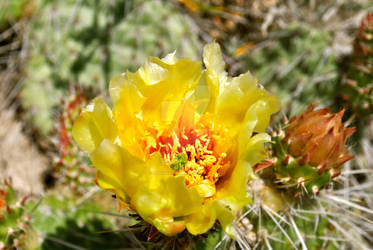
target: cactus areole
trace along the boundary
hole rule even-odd
[[[345,128],[345,124],[341,122],[344,111],[332,114],[328,108],[314,110],[315,106],[313,103],[308,109],[298,116],[294,116],[289,122],[285,122],[285,130],[279,129],[272,136],[272,158],[258,164],[256,164],[255,172],[268,167],[272,167],[275,182],[281,188],[295,188],[297,197],[303,189],[307,193],[317,193],[326,186],[341,173],[339,169],[341,165],[354,157],[345,146],[346,141],[355,131],[354,127]]]

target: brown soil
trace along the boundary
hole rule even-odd
[[[42,176],[48,166],[48,159],[39,152],[37,148],[32,142],[29,137],[22,133],[22,124],[18,121],[15,118],[14,112],[10,110],[0,111],[0,179],[11,177],[13,181],[13,185],[16,190],[24,194],[41,194],[43,191]]]

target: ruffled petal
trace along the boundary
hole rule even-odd
[[[129,82],[135,86],[143,98],[142,102],[135,104],[141,106],[141,116],[145,121],[160,122],[167,123],[171,122],[178,107],[184,97],[193,91],[201,76],[201,63],[192,61],[188,59],[182,59],[176,60],[174,56],[171,55],[163,59],[155,58],[151,58],[135,73],[127,73],[126,76],[120,76],[127,82]],[[113,87],[120,85],[113,83]],[[114,99],[116,99],[116,94],[114,94]],[[121,96],[120,99],[125,98]],[[123,104],[117,104],[121,106]]]
[[[135,207],[137,212],[139,213],[142,218],[151,223],[156,216],[161,214],[162,212],[167,210],[167,198],[162,196],[162,195],[140,187],[136,193],[132,196],[131,200],[131,204]]]
[[[154,225],[161,232],[169,236],[174,235],[185,229],[184,217],[196,212],[200,211],[202,207],[203,199],[194,188],[187,188],[185,182],[185,177],[181,176],[174,177],[167,174],[163,172],[153,172],[153,176],[146,175],[151,178],[147,185],[140,180],[139,183],[138,191],[132,196],[131,203],[143,218]]]
[[[203,61],[206,67],[206,81],[209,88],[210,98],[208,106],[207,111],[211,113],[215,113],[217,100],[220,94],[220,89],[226,82],[228,78],[227,74],[225,71],[225,63],[221,52],[220,47],[217,43],[213,42],[213,43],[206,45],[203,50]]]
[[[151,156],[149,160],[145,162],[130,154],[125,149],[122,152],[124,164],[123,171],[123,184],[127,193],[131,196],[136,193],[139,188],[163,195],[162,190],[164,189],[163,182],[164,180],[173,176],[173,171],[169,167],[165,165],[163,160],[159,154],[155,153]]]
[[[129,186],[125,181],[125,164],[133,166],[134,165],[139,165],[141,162],[137,159],[133,157],[125,159],[122,148],[106,139],[100,144],[100,146],[93,151],[91,155],[91,159],[93,164],[98,170],[96,178],[97,184],[102,188],[107,190],[111,190],[115,192],[120,200],[124,201],[128,201],[128,195],[126,186]]]
[[[163,185],[155,189],[148,189],[141,186],[136,193],[132,196],[131,203],[132,205],[143,219],[154,225],[159,231],[168,236],[176,235],[185,229],[185,224],[184,217],[191,213],[195,213],[201,208],[203,200],[194,189],[194,191],[186,188],[184,178],[175,178],[169,177],[162,183]]]
[[[259,133],[252,137],[248,140],[246,145],[242,152],[241,159],[245,161],[251,165],[252,166],[264,159],[266,156],[267,158],[267,152],[265,148],[265,143],[271,141],[271,137],[268,134],[264,133]]]
[[[166,125],[171,123],[174,119],[176,113],[186,97],[192,93],[201,76],[201,63],[192,61],[187,59],[177,59],[173,53],[163,59],[155,58],[149,58],[147,62],[135,73],[128,72],[124,75],[114,77],[110,84],[110,89],[111,97],[114,103],[114,113],[115,119],[118,125],[119,134],[123,147],[138,157],[145,159],[146,157],[142,151],[140,141],[145,132],[145,124],[161,124]]]
[[[226,174],[230,176],[224,176],[224,179],[221,184],[217,185],[217,189],[216,198],[217,200],[221,200],[225,205],[236,211],[238,210],[251,201],[246,192],[246,186],[250,175],[252,171],[251,166],[246,161],[239,160],[236,164],[236,166],[232,169],[231,173]]]
[[[225,233],[231,237],[231,238],[235,239],[236,233],[236,231],[233,225],[233,221],[235,217],[235,216],[231,210],[224,205],[218,202],[215,202],[214,205],[216,213],[217,220],[219,221]]]
[[[209,87],[207,83],[206,74],[207,76],[206,71],[203,71],[202,75],[198,84],[195,88],[192,97],[195,102],[197,109],[198,114],[205,114],[208,109],[209,102],[210,98],[210,94]]]
[[[112,179],[118,184],[122,185],[124,176],[124,165],[122,157],[122,152],[121,154],[122,149],[118,146],[105,139],[97,149],[92,152],[91,157],[92,162],[95,167],[101,172]]]
[[[78,118],[75,122],[72,131],[73,137],[82,149],[90,153],[91,152],[100,145],[103,140],[107,139],[113,142],[117,136],[117,129],[112,116],[111,110],[103,100],[99,98],[96,98],[84,109]]]
[[[231,170],[231,172],[227,173],[222,182],[222,183],[217,186],[217,190],[216,199],[221,200],[229,207],[234,210],[238,210],[251,201],[246,192],[246,186],[249,178],[255,178],[254,176],[252,167],[266,157],[266,151],[264,147],[265,142],[269,142],[271,138],[268,134],[262,133],[254,136],[249,139],[248,140],[245,147],[242,151],[241,155],[236,164]]]
[[[228,127],[233,131],[237,131],[245,117],[245,115],[250,107],[260,99],[265,105],[262,104],[260,113],[265,115],[263,118],[259,119],[253,130],[259,132],[264,132],[268,124],[270,115],[278,111],[279,103],[276,97],[268,93],[262,88],[257,86],[257,80],[248,72],[237,77],[233,78],[229,78],[224,70],[225,66],[219,45],[213,42],[212,44],[206,45],[204,49],[204,63],[206,67],[206,81],[209,87],[210,95],[210,100],[207,111],[211,113],[215,113],[222,123]]]
[[[123,84],[124,86],[125,80],[125,73],[121,73],[123,74],[116,76],[110,80],[109,87],[109,91],[110,97],[112,101],[114,104],[118,101],[119,101],[121,94]]]
[[[256,102],[248,109],[242,122],[241,128],[239,132],[239,151],[242,152],[247,147],[247,143],[251,137],[254,132],[264,132],[269,123],[271,112],[271,107],[268,102],[260,100]]]
[[[218,98],[216,105],[216,112],[222,119],[224,116],[224,120],[228,127],[238,125],[243,119],[247,109],[251,104],[257,93],[256,88],[257,80],[248,72],[241,75],[226,82],[221,89],[221,92]]]
[[[163,68],[161,69],[167,73],[162,73],[163,78],[156,83],[158,84],[145,85],[141,92],[147,97],[146,102],[143,107],[143,116],[145,120],[158,121],[165,123],[171,122],[183,98],[193,91],[201,76],[201,63],[192,61],[187,59],[180,59],[173,64],[169,64],[157,58],[151,58],[152,68]]]
[[[157,218],[153,220],[153,223],[157,230],[167,236],[173,236],[185,230],[185,223],[182,219],[181,221],[174,220],[170,218]]]
[[[126,194],[122,185],[122,184],[117,182],[116,179],[106,175],[102,172],[98,171],[96,175],[96,182],[99,187],[105,190],[108,190],[114,192],[120,202],[126,205],[128,205],[129,200],[129,196]]]
[[[190,215],[185,218],[186,227],[189,232],[194,235],[202,234],[207,232],[214,224],[216,219],[216,212],[213,204],[211,203],[206,203],[208,204],[204,204],[200,210]]]
[[[165,163],[162,157],[159,153],[153,153],[148,161],[146,162],[146,166],[141,170],[137,179],[137,183],[143,187],[154,192],[158,192],[161,195],[163,195],[163,191],[167,188],[164,185],[164,181],[169,178],[173,176],[173,170],[167,165]]]
[[[173,216],[176,217],[185,216],[200,210],[203,202],[203,199],[195,188],[187,188],[185,181],[185,176],[178,176],[176,177],[172,177],[164,180],[162,187],[162,191],[164,195],[168,199],[169,203],[169,207],[171,211]]]
[[[148,222],[152,224],[156,227],[158,231],[168,236],[172,236],[177,234],[181,232],[185,229],[185,223],[183,220],[179,221],[175,221],[173,217],[168,208],[168,203],[167,198],[155,192],[149,191],[150,190],[139,189],[133,197],[132,196],[131,202],[132,206],[136,208],[136,210],[143,219]]]
[[[109,190],[114,190],[122,199],[127,201],[129,196],[133,195],[137,190],[139,185],[151,185],[151,176],[142,174],[149,169],[145,162],[132,155],[124,149],[108,140],[104,140],[98,148],[92,152],[91,157],[92,163],[97,169],[97,183],[101,188]]]
[[[280,102],[276,96],[269,93],[264,89],[262,88],[258,88],[255,94],[255,98],[251,99],[253,104],[249,107],[254,106],[253,108],[256,112],[258,117],[258,122],[255,127],[253,131],[261,133],[265,131],[268,126],[270,119],[271,115],[279,111],[280,106]]]

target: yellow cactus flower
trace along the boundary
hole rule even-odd
[[[176,235],[186,229],[193,235],[206,233],[218,219],[226,233],[233,237],[235,233],[232,223],[235,212],[250,201],[246,193],[246,184],[252,173],[252,167],[266,156],[264,143],[271,140],[265,131],[272,113],[277,112],[279,104],[276,98],[257,85],[257,81],[249,72],[233,78],[227,76],[219,45],[214,42],[205,46],[203,53],[203,59],[206,70],[201,70],[201,63],[187,59],[177,59],[173,52],[162,59],[152,57],[135,73],[127,72],[112,79],[110,83],[110,94],[113,104],[112,111],[102,99],[96,98],[85,109],[75,123],[73,129],[73,136],[82,149],[89,153],[93,164],[97,169],[97,183],[101,188],[109,190],[115,193],[121,207],[137,212],[144,220],[153,225],[161,232],[168,236]]]

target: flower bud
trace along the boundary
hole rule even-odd
[[[304,190],[308,193],[317,193],[329,184],[331,180],[337,177],[340,173],[339,167],[344,163],[354,157],[354,155],[349,154],[349,149],[345,147],[346,141],[355,131],[355,127],[345,128],[345,123],[341,123],[344,110],[334,114],[327,108],[314,110],[315,105],[313,104],[299,116],[294,116],[289,122],[285,122],[285,131],[280,130],[273,135],[272,140],[274,143],[271,149],[272,158],[256,165],[255,171],[257,172],[262,169],[267,169],[262,174],[262,178],[270,178],[273,183],[280,183],[279,188],[293,189],[294,187],[297,196],[301,195],[300,190]],[[268,174],[268,168],[273,172]]]
[[[283,142],[289,145],[288,149],[291,156],[296,157],[301,157],[301,164],[304,165],[308,163],[313,166],[318,167],[322,167],[323,171],[327,169],[336,168],[355,156],[349,154],[349,150],[344,147],[347,140],[355,131],[355,127],[346,128],[342,122],[343,110],[333,115],[328,108],[314,110],[315,105],[313,103],[308,109],[299,116],[296,116],[292,118],[288,127],[286,130],[286,135]]]

